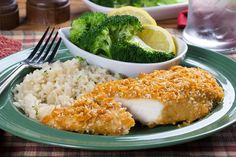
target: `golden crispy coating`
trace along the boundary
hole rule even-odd
[[[97,134],[114,135],[126,134],[130,128],[135,124],[130,114],[126,112],[124,108],[121,107],[119,103],[115,102],[113,98],[136,99],[152,99],[157,100],[163,104],[164,106],[160,117],[153,122],[145,124],[151,127],[160,124],[174,124],[178,122],[184,121],[189,123],[205,116],[209,113],[215,103],[222,101],[224,94],[223,90],[218,84],[214,77],[207,71],[197,68],[188,68],[180,66],[175,66],[168,70],[157,70],[150,74],[140,74],[137,79],[130,78],[121,80],[113,81],[98,85],[90,92],[82,97],[71,107],[63,109],[56,109],[48,116],[43,119],[43,123],[47,124],[53,127],[66,130],[82,132],[89,132]]]
[[[108,83],[97,85],[92,92],[94,96],[100,93],[104,93],[111,97],[116,97],[128,99],[137,99],[141,98],[148,99],[154,99],[160,101],[164,106],[162,113],[160,118],[153,122],[146,124],[150,127],[153,127],[158,124],[174,124],[181,121],[184,121],[189,123],[195,120],[203,117],[207,115],[215,104],[223,100],[224,93],[222,89],[218,84],[214,77],[208,72],[199,68],[190,68],[179,66],[175,66],[168,70],[157,70],[150,74],[140,74],[137,79],[128,78],[128,79],[106,82]]]
[[[117,97],[130,99],[135,98],[140,98],[155,99],[165,104],[172,104],[176,102],[182,101],[187,99],[195,104],[196,99],[207,100],[211,100],[215,102],[221,101],[224,95],[222,88],[218,84],[214,77],[208,72],[199,68],[190,68],[179,66],[175,66],[168,70],[157,70],[150,74],[140,74],[137,79],[130,78],[121,80],[114,81],[110,81],[106,83],[96,86],[92,92],[95,95],[100,93],[104,93],[111,97]]]
[[[134,126],[135,122],[130,113],[125,110],[127,109],[123,107],[118,103],[113,101],[113,99],[106,97],[102,95],[97,95],[95,96],[89,94],[80,98],[73,106],[62,108],[57,108],[53,110],[50,114],[46,116],[42,119],[42,123],[46,124],[50,126],[58,129],[78,132],[83,133],[101,134],[106,135],[120,135],[129,133],[130,128]]]

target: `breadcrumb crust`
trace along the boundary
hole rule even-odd
[[[56,109],[42,120],[43,123],[56,128],[65,130],[97,134],[112,135],[118,135],[127,134],[130,128],[134,126],[135,123],[131,115],[119,102],[115,102],[113,98],[117,97],[127,99],[154,99],[159,101],[165,106],[160,117],[154,121],[144,124],[153,127],[162,124],[175,124],[183,121],[189,123],[205,116],[210,112],[214,105],[223,100],[224,92],[217,82],[215,78],[208,72],[199,68],[190,68],[179,66],[175,66],[168,70],[157,70],[150,74],[141,74],[136,78],[129,78],[121,80],[111,81],[96,86],[93,91],[90,92],[81,97],[73,106],[61,109]]]

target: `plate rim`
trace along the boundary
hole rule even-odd
[[[132,150],[139,149],[152,148],[168,146],[178,144],[187,142],[202,138],[211,134],[217,132],[230,125],[236,121],[236,119],[234,119],[223,125],[205,133],[198,134],[194,136],[188,136],[184,138],[175,140],[172,140],[172,142],[167,142],[169,141],[159,144],[150,144],[135,146],[127,146],[123,147],[119,146],[114,148],[115,147],[109,147],[85,146],[78,146],[68,144],[49,141],[41,139],[33,139],[29,137],[23,136],[23,134],[14,132],[12,128],[12,130],[7,128],[2,128],[3,126],[0,122],[0,125],[1,129],[5,130],[10,133],[17,136],[31,141],[58,146],[68,147],[73,148],[79,148],[91,150]],[[230,60],[235,64],[236,64],[236,61],[229,57],[222,54],[221,54],[204,49],[198,47],[192,46],[188,46],[190,47],[189,51],[191,51],[192,47],[194,50],[195,48],[204,51],[208,51],[212,53],[215,53],[215,55],[219,55],[226,58]],[[0,65],[2,61],[6,61],[10,59],[8,58],[14,58],[19,55],[23,55],[25,53],[29,52],[30,49],[26,49],[10,56],[0,60]],[[232,111],[231,110],[227,113],[228,115],[231,111],[232,112],[232,117],[234,114],[236,118],[236,111]],[[61,49],[61,53],[62,52],[67,51],[67,49]],[[201,130],[207,128],[208,126],[205,127],[198,130]],[[3,70],[0,70],[0,74],[2,74]],[[1,114],[1,106],[0,108],[0,116]],[[235,104],[235,98],[233,104]],[[221,118],[217,121],[219,121],[223,118]],[[1,118],[0,121],[1,123]]]

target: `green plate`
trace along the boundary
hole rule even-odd
[[[17,78],[12,83],[3,93],[0,98],[0,128],[12,134],[32,141],[54,145],[67,147],[100,150],[128,150],[149,148],[160,147],[182,143],[198,139],[220,130],[234,123],[236,119],[236,106],[235,97],[236,77],[236,62],[222,55],[203,49],[191,46],[190,46],[186,57],[182,64],[186,66],[195,66],[207,70],[213,74],[224,89],[225,93],[225,97],[223,103],[219,105],[206,117],[188,126],[180,128],[173,126],[159,126],[151,129],[138,125],[136,127],[132,128],[129,134],[124,136],[105,136],[82,134],[58,130],[45,126],[34,120],[28,118],[13,105],[13,97],[11,91],[14,86],[21,81],[25,75],[29,70],[25,71]],[[0,60],[0,80],[15,67],[17,63],[27,57],[30,51],[29,49]],[[67,49],[61,49],[57,55],[57,59],[64,60],[72,58]]]

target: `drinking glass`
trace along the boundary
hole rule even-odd
[[[183,36],[186,42],[190,44],[220,52],[227,52],[236,51],[236,0],[189,0],[189,8],[187,25],[183,32]]]

